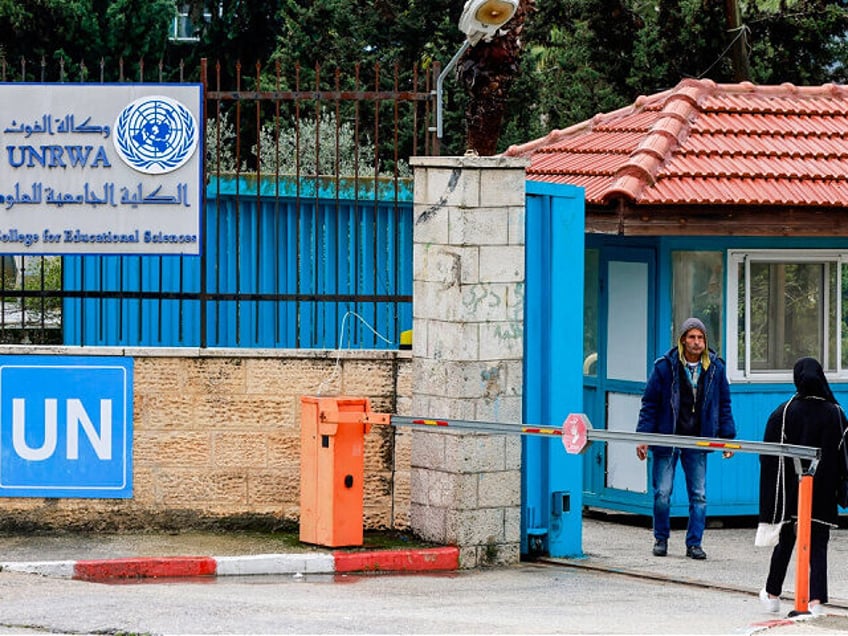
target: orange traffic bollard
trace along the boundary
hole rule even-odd
[[[808,613],[809,595],[809,575],[810,553],[811,521],[812,496],[813,488],[813,476],[809,474],[803,474],[799,483],[798,510],[798,521],[796,541],[797,557],[795,595],[795,609],[790,615],[804,614]]]
[[[301,400],[301,469],[300,538],[302,542],[330,547],[359,546],[363,544],[364,435],[371,427],[364,420],[370,412],[370,401],[365,397],[315,397],[303,396]]]

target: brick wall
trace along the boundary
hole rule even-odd
[[[409,415],[411,396],[411,356],[409,352],[381,351],[203,350],[110,350],[38,348],[2,348],[6,354],[128,355],[134,357],[134,450],[133,457],[134,497],[128,500],[0,498],[0,529],[51,528],[105,530],[208,527],[222,522],[246,526],[295,525],[299,519],[300,397],[304,395],[349,395],[370,398],[373,411]],[[409,527],[410,431],[388,426],[374,426],[366,438],[364,516],[366,529]]]

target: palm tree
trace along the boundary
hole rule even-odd
[[[535,7],[535,0],[521,0],[511,20],[489,39],[484,38],[468,48],[458,63],[457,77],[469,96],[465,113],[466,129],[466,149],[482,156],[495,155],[506,108],[509,89],[519,70],[519,61],[524,42],[521,38],[526,17]],[[496,5],[498,0],[492,0],[485,5]]]

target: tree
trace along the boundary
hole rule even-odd
[[[535,7],[535,0],[521,0],[513,18],[500,29],[503,34],[478,42],[467,50],[459,62],[458,77],[468,96],[465,112],[466,138],[466,148],[482,156],[495,155],[508,102],[509,91],[520,69],[520,59],[523,47],[523,34],[526,17]]]
[[[480,154],[503,151],[506,147],[631,103],[639,94],[650,94],[673,86],[684,77],[704,77],[728,83],[749,75],[752,82],[811,84],[848,81],[848,11],[845,0],[534,0],[521,0],[523,15],[516,16],[507,37],[471,48],[457,66],[459,85],[449,76],[445,84],[442,154],[462,154],[478,135],[497,140]],[[236,61],[242,62],[241,88],[291,88],[297,80],[305,89],[341,70],[345,88],[394,87],[396,64],[398,89],[410,89],[417,75],[421,91],[425,74],[448,62],[464,40],[457,25],[464,5],[456,0],[376,0],[357,7],[341,0],[191,0],[185,2],[198,29],[199,42],[173,42],[167,38],[177,3],[173,0],[0,0],[0,55],[6,62],[7,80],[101,79],[98,67],[102,60],[106,81],[116,81],[119,61],[123,61],[125,79],[138,79],[141,59],[154,68],[161,59],[167,70],[183,61],[187,79],[195,79],[201,56],[221,63],[221,86],[234,87]],[[64,78],[41,69],[42,58],[51,70],[64,64]],[[164,75],[165,81],[183,78],[179,69]],[[261,76],[256,79],[255,62],[263,63]],[[400,140],[411,153],[410,139]],[[738,10],[737,29],[731,12]],[[749,71],[739,71],[745,60]]]
[[[168,35],[174,12],[173,0],[0,0],[0,29],[4,34],[0,50],[0,57],[25,80],[62,79],[54,76],[42,77],[42,60],[53,69],[61,63],[67,77],[87,79],[92,67],[102,63],[108,74],[117,73],[119,60],[124,60],[126,73],[134,75],[140,59],[157,60],[163,56],[168,45]],[[116,79],[112,74],[103,79]]]
[[[500,150],[512,143],[520,143],[554,128],[561,128],[590,117],[596,113],[615,109],[627,103],[632,93],[629,81],[636,54],[635,44],[645,20],[623,0],[548,0],[539,2],[536,11],[528,17],[526,30],[527,52],[522,61],[521,74],[517,80],[515,93],[511,95],[509,113],[499,145]]]
[[[552,129],[563,128],[633,102],[641,94],[651,94],[672,87],[685,77],[708,78],[718,82],[735,82],[739,69],[732,52],[738,32],[728,33],[728,3],[711,0],[538,0],[538,9],[527,21],[527,49],[511,100],[498,149],[530,139]],[[789,82],[804,85],[848,81],[848,10],[838,0],[739,0],[740,20],[751,81],[759,84]]]
[[[643,16],[645,26],[639,32],[636,47],[641,49],[643,63],[628,81],[631,87],[648,85],[657,88],[671,87],[685,77],[709,77],[718,81],[731,81],[734,73],[727,45],[725,3],[702,0],[659,0],[657,12]],[[660,34],[657,40],[641,38],[649,34],[646,30],[655,30]],[[662,67],[654,68],[651,60],[662,60]]]
[[[146,60],[151,63],[158,62],[164,54],[169,42],[168,38],[174,16],[174,5],[172,0],[114,0],[108,3],[101,27],[103,47],[100,57],[113,62],[120,60],[129,61]],[[106,4],[101,0],[97,0],[99,4]]]
[[[786,3],[785,8],[775,11],[770,9],[774,2],[751,2],[745,19],[750,28],[752,81],[759,83],[774,83],[789,82],[801,85],[812,85],[831,82],[843,84],[848,80],[848,11],[843,3],[820,0],[798,0]]]
[[[460,17],[455,3],[448,0],[421,1],[377,0],[357,8],[341,0],[284,0],[281,9],[282,29],[275,58],[284,61],[286,67],[298,63],[303,67],[318,65],[347,67],[354,62],[361,62],[364,67],[378,62],[386,67],[395,63],[410,69],[414,63],[420,64],[443,50],[450,50],[450,42],[462,39],[454,23]],[[450,28],[455,32],[446,37]]]
[[[376,0],[358,8],[340,0],[284,0],[281,10],[282,30],[274,57],[287,77],[292,77],[296,66],[300,69],[301,86],[312,86],[319,71],[324,78],[331,77],[336,70],[341,70],[343,89],[350,89],[354,77],[358,77],[360,89],[374,89],[380,81],[383,90],[394,88],[396,68],[398,90],[410,90],[415,85],[418,91],[425,91],[427,74],[432,74],[436,63],[446,64],[460,47],[464,37],[457,27],[463,4],[454,0]],[[442,154],[455,154],[464,151],[464,128],[462,118],[465,98],[451,83],[445,94],[445,136],[442,140]],[[400,139],[405,148],[411,148],[410,139]]]
[[[221,61],[221,86],[234,86],[231,70],[238,59],[243,63],[241,86],[243,90],[295,90],[335,89],[337,71],[340,90],[427,91],[427,75],[432,73],[436,62],[448,60],[463,39],[456,25],[461,9],[454,0],[377,0],[358,7],[339,0],[278,0],[259,4],[267,5],[260,13],[273,28],[255,33],[245,59],[243,50],[234,49],[221,35],[226,32],[226,21],[221,21],[220,30],[209,26],[200,31],[200,45],[183,45],[193,65],[202,56]],[[348,122],[357,116],[379,144],[394,144],[393,114],[390,102],[374,100],[355,113],[343,105],[339,120]],[[450,96],[448,136],[442,143],[442,153],[459,152],[463,149],[462,128],[454,124],[461,115],[460,96],[454,91]],[[398,141],[404,158],[413,152],[414,143],[408,123],[414,115],[423,123],[425,114],[423,103],[418,113],[402,112]],[[214,2],[194,0],[192,10],[209,11]],[[265,62],[260,76],[257,80],[253,64],[258,60]],[[314,105],[305,100],[303,106],[312,110]],[[240,3],[224,1],[224,8]]]

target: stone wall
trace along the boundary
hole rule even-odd
[[[349,395],[370,398],[373,411],[408,415],[411,402],[411,352],[400,351],[187,350],[2,347],[3,354],[124,355],[134,357],[133,462],[134,494],[132,499],[82,499],[0,498],[0,529],[28,529],[132,530],[213,527],[222,523],[229,527],[295,527],[299,518],[300,478],[300,398],[304,395]],[[388,426],[372,426],[365,443],[364,527],[368,529],[409,527],[410,431]]]

